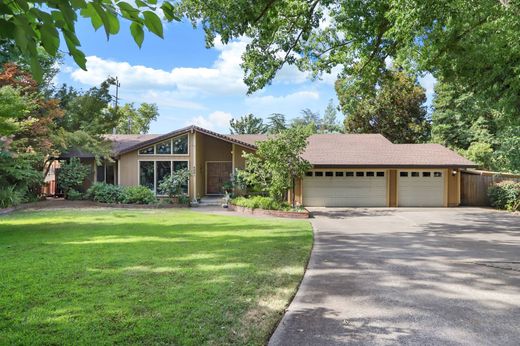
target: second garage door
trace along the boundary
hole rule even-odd
[[[398,207],[442,207],[444,204],[444,172],[439,170],[440,171],[400,171],[398,175]]]
[[[382,207],[386,206],[387,193],[386,184],[386,172],[382,171],[317,171],[308,173],[303,179],[303,203],[306,206],[323,207]]]

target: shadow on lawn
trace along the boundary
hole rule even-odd
[[[11,343],[15,340],[30,343],[90,343],[196,344],[265,343],[270,331],[280,317],[284,307],[301,276],[311,242],[311,233],[287,222],[283,227],[274,222],[244,220],[240,223],[220,216],[201,221],[194,217],[192,224],[181,220],[173,220],[151,225],[138,218],[122,217],[115,222],[99,216],[90,223],[80,220],[31,225],[2,223],[0,227],[0,238],[6,240],[0,248],[3,259],[0,269],[7,274],[2,284],[9,290],[20,293],[15,299],[9,299],[5,290],[0,295],[0,302],[9,301],[0,308],[0,330],[12,330],[9,335],[0,335],[0,343]]]

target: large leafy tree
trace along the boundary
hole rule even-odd
[[[309,162],[301,158],[307,145],[307,139],[312,132],[311,127],[294,126],[266,140],[258,143],[258,150],[254,153],[243,153],[246,160],[246,168],[242,176],[251,184],[255,186],[259,189],[268,193],[275,200],[282,201],[287,192],[291,189],[293,206],[295,202],[294,195],[295,180],[303,175],[310,167]]]
[[[520,117],[512,118],[507,116],[492,102],[487,102],[477,96],[466,87],[441,80],[439,80],[435,88],[436,93],[433,102],[432,125],[432,140],[456,150],[485,169],[520,172],[520,155],[518,149],[520,145]]]
[[[230,130],[231,134],[262,134],[267,132],[267,127],[264,123],[262,118],[256,117],[251,113],[236,119],[230,119]]]
[[[291,127],[308,127],[312,133],[317,133],[320,128],[322,121],[319,112],[314,111],[308,108],[300,110],[300,116],[293,119],[291,123]]]
[[[150,123],[158,118],[159,114],[157,104],[142,103],[137,109],[133,103],[128,103],[116,111],[119,113],[118,118],[118,123],[115,131],[119,134],[147,134],[150,128]]]
[[[424,104],[426,100],[425,91],[417,82],[415,78],[411,77],[400,71],[388,71],[381,83],[368,92],[342,80],[337,81],[336,88],[342,109],[346,115],[345,124],[345,131],[351,133],[380,133],[394,143],[421,143],[427,141],[430,136],[430,124]]]

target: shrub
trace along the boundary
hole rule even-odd
[[[106,203],[121,203],[123,200],[123,187],[116,185],[96,182],[87,191],[87,197],[92,200],[97,202]]]
[[[257,209],[257,208],[269,210],[290,210],[291,208],[289,204],[285,202],[279,202],[274,199],[270,197],[260,196],[256,196],[248,198],[242,197],[238,197],[232,200],[231,199],[231,204],[248,208]]]
[[[186,194],[182,194],[178,196],[178,200],[179,204],[184,205],[189,205],[190,203],[190,199],[188,195]]]
[[[0,189],[0,208],[6,208],[10,207],[15,206],[21,203],[23,198],[24,193],[13,186],[9,186],[1,188]]]
[[[163,179],[158,186],[158,190],[162,193],[167,195],[171,198],[172,197],[181,195],[183,187],[187,185],[191,174],[189,170],[185,168],[175,171],[170,175]]]
[[[69,199],[68,193],[73,190],[77,193],[79,189],[80,190],[85,179],[90,173],[90,168],[87,166],[82,164],[78,158],[71,158],[70,161],[63,164],[62,165],[57,176],[59,185],[63,190],[65,194],[65,198]],[[79,196],[76,193],[75,198]]]
[[[520,210],[520,182],[508,181],[502,181],[489,188],[488,193],[489,198],[492,206],[499,209],[506,209],[512,211]]]
[[[148,188],[144,186],[128,186],[123,189],[123,193],[122,200],[123,203],[134,204],[151,204],[157,202],[153,192]]]
[[[70,189],[67,194],[67,199],[70,200],[81,200],[84,198],[84,194],[76,190]]]

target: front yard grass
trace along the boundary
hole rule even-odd
[[[226,344],[265,344],[302,277],[312,244],[311,226],[305,221],[260,219],[204,214],[190,211],[152,210],[112,210],[102,210],[21,212],[0,218],[0,344],[143,344],[221,345]]]

